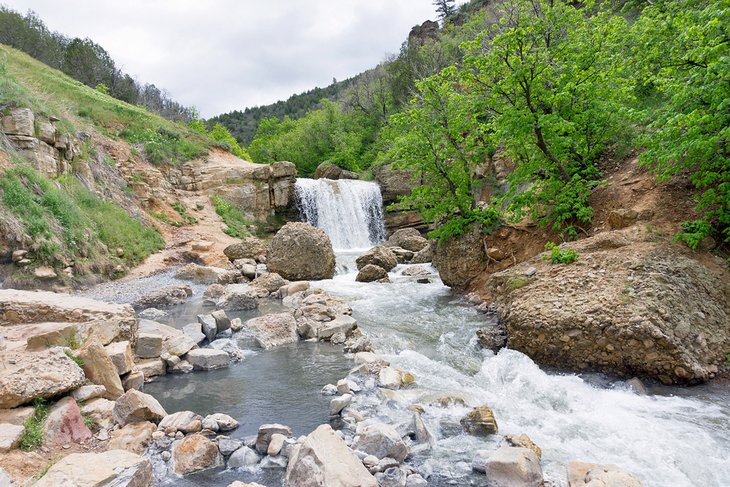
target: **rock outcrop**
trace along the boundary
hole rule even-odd
[[[295,447],[290,459],[287,470],[285,483],[286,487],[327,487],[331,486],[348,487],[376,487],[378,483],[340,437],[335,433],[329,425],[321,425],[305,439],[303,443]]]
[[[330,239],[324,231],[305,223],[293,222],[287,224],[272,238],[267,256],[268,271],[277,273],[285,279],[292,281],[329,279],[334,276],[335,266],[335,256]]]
[[[577,370],[595,370],[626,377],[641,376],[657,379],[664,383],[692,384],[706,381],[716,373],[730,346],[729,280],[716,275],[677,246],[634,238],[630,229],[624,232],[608,232],[567,245],[578,253],[578,261],[568,265],[550,265],[539,256],[507,270],[491,275],[487,285],[507,328],[510,348],[524,352],[539,363]]]

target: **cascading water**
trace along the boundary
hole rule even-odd
[[[330,238],[335,249],[342,250],[367,249],[385,239],[385,232],[382,199],[379,187],[376,183],[352,180],[304,179],[296,179],[296,192],[300,213],[304,221],[325,231]]]

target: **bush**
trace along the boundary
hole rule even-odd
[[[544,256],[542,260],[549,260],[553,265],[558,264],[570,264],[574,262],[578,259],[578,255],[576,251],[572,249],[561,250],[558,245],[552,242],[548,242],[545,246],[545,251],[551,252],[549,256]]]

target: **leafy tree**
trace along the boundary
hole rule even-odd
[[[625,132],[624,112],[631,86],[623,75],[622,41],[628,29],[624,21],[603,11],[591,14],[591,4],[580,10],[562,2],[549,0],[517,0],[505,2],[503,15],[498,23],[467,46],[463,84],[485,97],[485,110],[493,116],[492,126],[495,134],[517,166],[511,177],[511,189],[508,199],[513,219],[522,219],[527,213],[535,220],[574,235],[578,224],[591,221],[592,211],[588,199],[599,175],[597,160],[610,144]]]
[[[486,159],[490,153],[492,140],[485,120],[478,115],[479,99],[458,91],[459,73],[454,66],[418,83],[418,94],[411,107],[393,116],[383,137],[392,144],[386,156],[394,162],[396,168],[412,169],[421,183],[410,195],[401,201],[402,207],[418,209],[427,222],[439,224],[432,237],[442,238],[462,233],[476,220],[491,226],[499,219],[498,211],[491,207],[484,210],[478,208],[472,194],[473,175],[477,165]]]
[[[705,236],[716,234],[726,242],[730,242],[730,55],[730,0],[708,2],[697,0],[660,0],[647,5],[635,26],[641,48],[636,50],[635,54],[644,70],[643,87],[655,90],[663,97],[664,102],[659,110],[651,110],[648,114],[651,118],[644,141],[647,149],[641,156],[642,163],[654,167],[660,177],[665,179],[677,174],[687,174],[697,190],[697,208],[703,217],[699,220],[686,223],[678,237],[695,249]]]

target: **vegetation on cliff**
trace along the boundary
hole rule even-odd
[[[699,220],[687,222],[678,237],[694,248],[708,235],[730,243],[730,162],[727,100],[729,0],[708,3],[697,0],[619,3],[597,2],[571,3],[542,0],[509,0],[490,5],[474,0],[444,18],[444,25],[436,36],[410,37],[397,57],[358,77],[338,102],[328,102],[299,119],[262,119],[249,151],[255,162],[286,159],[296,163],[302,175],[311,175],[317,163],[327,160],[355,172],[383,162],[413,170],[424,183],[404,203],[419,210],[428,221],[442,226],[436,237],[462,233],[472,221],[520,220],[527,217],[572,239],[589,226],[594,213],[588,198],[602,181],[602,161],[623,157],[631,149],[643,150],[641,160],[661,177],[686,176],[695,187]],[[507,188],[493,188],[494,199],[487,208],[473,200],[473,187],[485,181],[476,177],[477,167],[491,161],[494,156],[507,157],[514,166]]]

